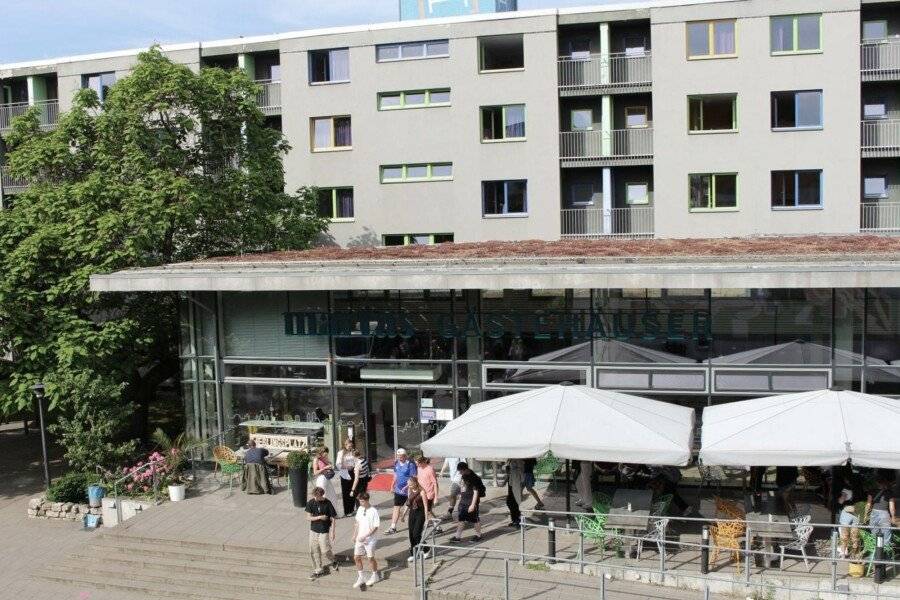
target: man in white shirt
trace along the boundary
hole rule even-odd
[[[457,469],[457,465],[464,460],[458,457],[446,457],[440,471],[439,476],[443,477],[446,469],[449,469],[450,485],[448,515],[451,519],[460,493],[460,483],[463,475]]]
[[[352,588],[358,588],[363,585],[372,586],[380,580],[377,563],[374,557],[374,551],[377,539],[377,533],[380,523],[380,517],[376,508],[371,506],[368,492],[360,492],[357,497],[359,504],[355,517],[353,537],[354,543],[354,558],[358,573],[358,577]],[[364,558],[368,558],[370,568],[372,573],[368,580],[365,580],[363,564]]]

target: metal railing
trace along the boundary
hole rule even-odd
[[[148,469],[152,471],[152,478],[153,500],[155,504],[159,504],[159,489],[161,482],[156,466],[166,462],[166,458],[162,458],[147,463],[143,465],[138,469],[123,476],[113,482],[113,494],[117,518],[116,526],[122,523],[122,510],[118,492],[120,484],[130,479],[133,480]]]
[[[33,103],[23,102],[0,105],[0,131],[11,131],[13,120],[23,115],[33,106],[39,109],[39,122],[42,129],[48,130],[54,128],[58,122],[59,110],[59,105],[58,100],[46,100]]]
[[[425,575],[425,554],[430,551],[432,560],[440,550],[446,561],[449,555],[463,556],[476,555],[482,562],[492,558],[503,563],[503,598],[510,600],[510,563],[540,562],[559,565],[583,574],[590,568],[600,579],[600,599],[606,599],[606,579],[616,572],[623,578],[626,572],[641,574],[641,578],[665,585],[667,578],[676,583],[693,580],[705,598],[709,598],[710,584],[724,584],[731,594],[734,583],[742,583],[749,589],[765,591],[783,590],[818,595],[822,592],[820,580],[830,581],[830,593],[855,598],[869,597],[899,599],[900,595],[886,593],[880,586],[889,567],[894,577],[900,576],[900,561],[885,559],[884,539],[877,534],[875,548],[869,557],[843,558],[839,556],[840,524],[817,524],[795,521],[783,524],[793,532],[795,528],[807,525],[828,530],[827,535],[819,537],[828,542],[828,557],[810,553],[805,556],[795,553],[786,556],[792,559],[813,561],[812,572],[819,563],[828,563],[827,574],[798,583],[782,577],[766,578],[767,563],[781,556],[781,552],[754,548],[754,540],[765,537],[772,522],[723,518],[714,519],[649,515],[648,522],[658,519],[684,523],[701,529],[700,539],[694,543],[664,535],[657,549],[657,539],[648,538],[646,532],[626,533],[620,529],[610,528],[599,541],[600,556],[596,561],[588,557],[586,540],[597,546],[597,530],[589,531],[576,524],[579,518],[590,517],[593,513],[577,512],[523,510],[519,531],[519,551],[479,547],[464,547],[436,544],[433,534],[424,536],[414,555],[416,568],[415,585],[422,598],[430,597],[428,588],[436,574],[434,570],[430,576]],[[745,526],[736,547],[720,547],[727,558],[735,551],[741,558],[734,564],[741,579],[710,573],[709,551],[715,548],[715,537],[710,535],[710,526],[737,521]],[[620,548],[626,544],[632,546],[643,540],[658,554],[656,566],[609,561],[604,551],[608,545]],[[861,562],[871,572],[875,584],[879,586],[873,593],[838,585],[839,565]],[[547,555],[526,552],[527,530],[547,533]],[[692,560],[679,559],[675,568],[667,561],[670,549],[699,552],[698,572],[692,573],[686,569]],[[527,522],[524,513],[547,520],[547,524]],[[564,548],[557,541],[557,537],[578,538]],[[857,525],[850,529],[871,530],[870,526]],[[900,528],[891,528],[890,534],[900,534]],[[763,565],[754,573],[756,560]],[[535,578],[538,571],[531,571],[528,578]],[[566,523],[560,527],[554,519]]]
[[[562,209],[561,214],[561,236],[569,238],[596,239],[611,237],[634,238],[643,238],[654,237],[654,210],[652,206],[641,207],[613,208],[608,209],[598,208],[582,208]]]
[[[900,119],[883,119],[879,120],[862,121],[861,126],[861,148],[868,155],[889,155],[900,151]]]
[[[860,229],[864,232],[900,232],[900,202],[863,202],[861,205],[861,214]]]
[[[581,57],[560,57],[558,61],[558,84],[561,89],[572,90],[611,87],[622,87],[642,85],[650,85],[652,80],[651,57],[649,51],[641,54],[616,53],[607,55],[597,54]]]
[[[892,39],[890,40],[869,41],[861,43],[861,71],[864,76],[873,76],[877,78],[887,78],[891,75],[900,76],[900,39]]]
[[[10,194],[22,191],[29,185],[24,178],[18,177],[14,177],[10,172],[8,166],[0,166],[0,186],[5,194]]]
[[[642,157],[653,157],[653,128],[632,128],[607,131],[598,130],[592,131],[576,131],[560,132],[560,157],[566,159],[617,158]]]
[[[280,113],[282,104],[281,95],[281,81],[260,80],[255,82],[261,88],[257,95],[257,104],[264,113],[268,115],[276,114]]]

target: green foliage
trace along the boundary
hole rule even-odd
[[[87,503],[87,488],[91,485],[100,484],[100,477],[94,474],[78,472],[70,472],[52,482],[47,493],[47,499],[53,502],[60,502],[83,503]]]
[[[0,338],[14,353],[16,364],[0,366],[0,413],[22,409],[32,402],[31,385],[44,381],[51,412],[61,412],[68,421],[61,429],[80,439],[90,438],[88,428],[78,432],[71,421],[83,418],[118,423],[122,412],[134,405],[136,433],[141,433],[141,420],[158,384],[177,375],[177,296],[173,294],[96,294],[89,291],[90,275],[227,254],[305,248],[326,228],[326,220],[316,216],[315,190],[305,188],[294,194],[285,193],[282,160],[289,147],[279,132],[267,127],[255,100],[258,87],[239,70],[203,69],[198,73],[174,63],[155,48],[139,55],[134,71],[111,88],[102,106],[93,90],[78,91],[69,112],[61,115],[55,131],[40,130],[37,109],[16,120],[8,138],[10,170],[31,183],[8,210],[0,211]],[[127,384],[97,410],[73,399],[67,374]],[[90,459],[80,453],[75,459],[83,467]],[[116,430],[100,427],[106,440]]]
[[[53,385],[60,395],[57,421],[48,427],[49,432],[55,435],[63,448],[67,462],[75,472],[91,473],[99,466],[106,470],[114,468],[133,454],[136,447],[135,440],[121,440],[122,432],[127,430],[132,405],[122,400],[122,385],[107,382],[93,373],[79,373],[52,380]]]
[[[308,452],[302,451],[292,451],[287,454],[286,461],[289,469],[296,469],[305,470],[309,468],[310,458]]]
[[[184,483],[183,472],[189,464],[189,456],[193,450],[202,446],[203,442],[187,432],[182,432],[173,439],[161,429],[157,428],[151,436],[159,448],[159,452],[165,457],[168,477],[169,481],[174,484]]]

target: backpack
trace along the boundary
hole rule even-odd
[[[481,478],[476,475],[475,478],[475,487],[477,494],[479,498],[484,498],[486,495],[486,488]]]

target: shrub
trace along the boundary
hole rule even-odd
[[[87,503],[87,490],[88,486],[100,483],[100,477],[94,474],[78,472],[70,472],[61,477],[53,482],[49,488],[47,494],[47,499],[53,502],[60,502],[83,503]]]
[[[309,462],[309,454],[304,451],[292,451],[288,453],[286,460],[289,469],[297,469],[304,470],[308,468]]]

